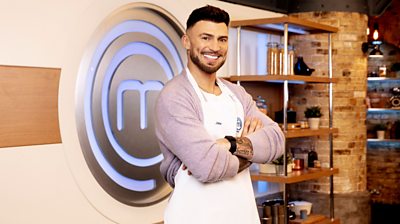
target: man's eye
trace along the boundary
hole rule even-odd
[[[206,36],[203,36],[202,39],[205,40],[209,40],[210,38]]]

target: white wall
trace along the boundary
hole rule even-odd
[[[74,137],[69,136],[70,130],[65,130],[76,126],[68,124],[65,118],[71,116],[70,111],[60,106],[60,115],[63,144],[5,148],[0,149],[0,176],[2,180],[0,184],[0,223],[5,224],[32,223],[55,223],[59,224],[82,223],[150,223],[149,219],[139,217],[135,218],[136,210],[132,210],[130,217],[113,222],[93,206],[80,189],[71,170],[78,167],[72,167],[67,158],[69,148],[78,145]],[[68,85],[76,79],[75,72],[71,72],[66,67],[79,61],[83,53],[87,39],[101,21],[114,10],[130,2],[137,1],[119,0],[0,0],[0,64],[7,65],[14,65],[63,68],[60,86],[60,104],[65,105],[73,101],[74,94],[73,89],[67,89]],[[232,19],[280,16],[277,14],[217,1],[195,0],[149,0],[145,1],[162,6],[184,24],[188,15],[193,8],[202,6],[207,3],[224,8],[231,14]],[[232,57],[222,73],[228,74],[236,66]],[[162,207],[143,215],[148,216],[157,213],[156,217],[162,217]],[[87,169],[84,163],[77,169]]]

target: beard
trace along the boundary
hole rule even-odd
[[[204,72],[209,73],[207,74],[212,74],[216,72],[222,67],[225,62],[225,59],[218,64],[214,65],[215,66],[210,66],[206,64],[201,62],[198,56],[193,53],[193,51],[190,51],[190,58],[193,63],[201,70]]]

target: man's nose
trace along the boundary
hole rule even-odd
[[[221,45],[218,40],[214,40],[212,41],[211,41],[209,46],[210,50],[215,51],[219,51],[221,49]]]

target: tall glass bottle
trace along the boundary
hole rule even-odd
[[[318,155],[316,151],[315,150],[314,142],[311,146],[311,148],[309,152],[308,153],[308,167],[314,167],[314,161],[317,160],[318,160]]]

